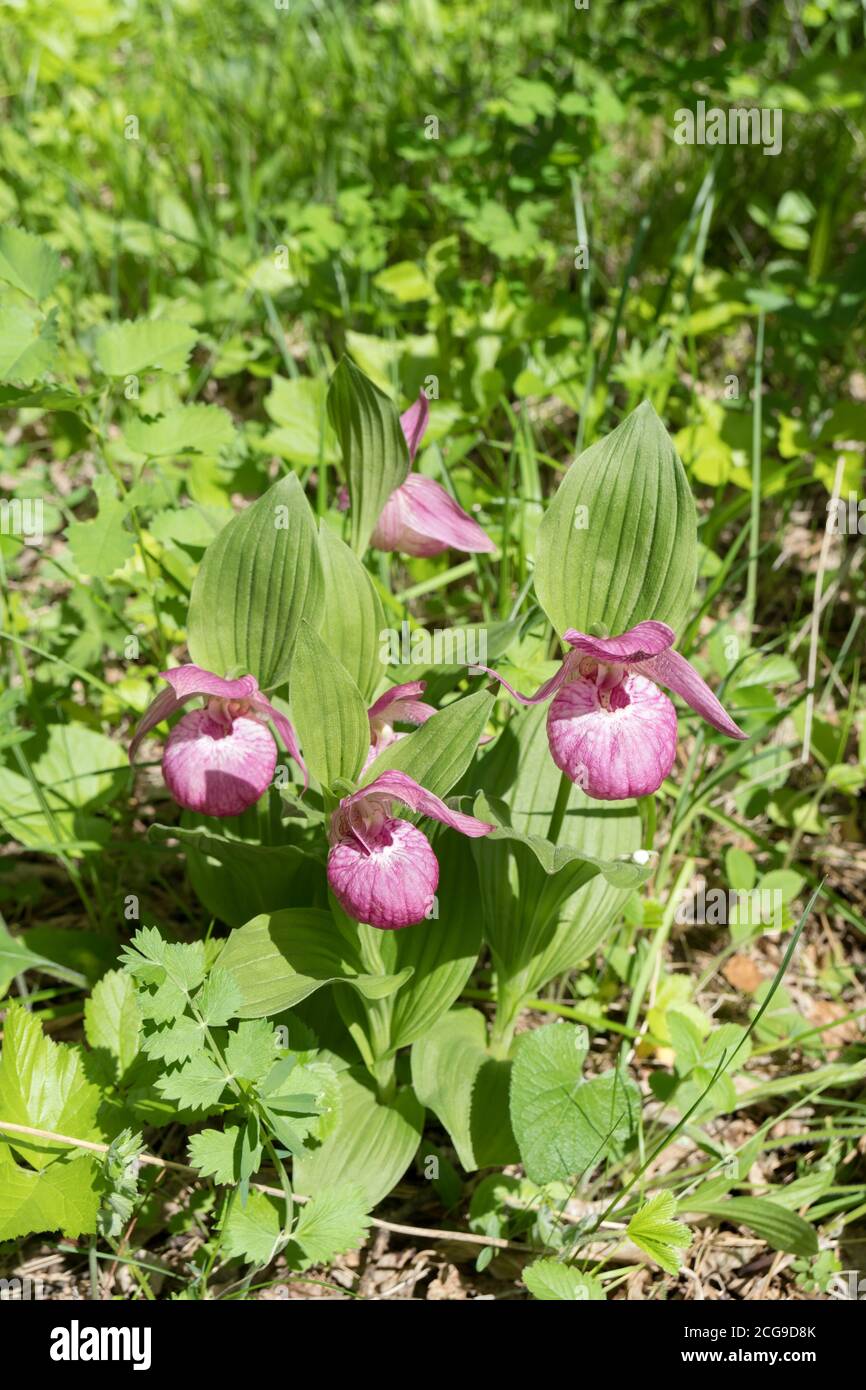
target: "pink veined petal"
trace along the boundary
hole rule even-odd
[[[398,799],[412,810],[442,823],[470,837],[478,837],[490,833],[495,827],[474,817],[452,810],[446,803],[423,787],[406,774],[395,770],[388,770],[359,791],[340,801],[340,811],[346,811],[365,802],[385,804]]]
[[[640,623],[622,635],[602,639],[592,637],[573,629],[565,632],[564,639],[573,649],[604,663],[629,664],[648,659],[671,647],[675,639],[674,631],[666,624],[651,619]]]
[[[245,716],[235,716],[228,731],[210,717],[207,709],[199,709],[186,714],[175,726],[166,743],[162,766],[166,783],[174,799],[184,808],[215,817],[239,815],[258,800],[273,778],[277,757],[277,747],[267,728],[256,719]]]
[[[288,753],[298,765],[303,775],[305,792],[309,784],[308,771],[301,755],[294,729],[287,717],[275,708],[265,696],[259,693],[251,702],[252,708],[264,713],[276,728]]]
[[[426,688],[426,681],[414,681],[391,687],[378,697],[374,703],[369,707],[368,716],[371,721],[378,717],[386,718],[393,705],[402,701],[412,702],[415,696],[422,694]],[[421,704],[421,708],[433,710],[431,706]]]
[[[666,686],[684,699],[686,703],[712,726],[729,737],[745,740],[748,736],[727,713],[716,696],[688,661],[678,652],[670,650],[661,653],[652,659],[636,664],[634,669],[656,682]]]
[[[403,494],[407,522],[412,531],[444,546],[472,553],[495,551],[494,544],[481,527],[461,508],[438,482],[420,474],[410,474],[398,490]]]
[[[239,700],[248,699],[259,690],[255,677],[248,675],[235,680],[226,680],[192,663],[159,673],[160,678],[168,682],[170,689],[160,692],[143,715],[130,745],[129,758],[132,762],[143,738],[149,731],[180,708],[188,700],[197,696],[212,696],[229,700]]]
[[[410,464],[413,462],[419,445],[426,431],[429,419],[429,402],[425,394],[421,391],[416,402],[401,415],[400,422],[409,452]]]
[[[447,547],[413,532],[409,524],[406,505],[402,487],[398,487],[389,497],[379,517],[370,540],[371,548],[389,552],[398,551],[418,557],[438,554]]]
[[[365,830],[363,844],[354,836],[343,839],[329,850],[327,875],[331,888],[344,910],[356,920],[381,929],[399,929],[419,922],[430,912],[439,880],[439,866],[432,848],[422,832],[405,820],[389,818]]]
[[[552,702],[546,722],[551,756],[558,767],[591,797],[603,800],[621,800],[650,794],[657,790],[673,766],[677,742],[677,717],[671,701],[650,680],[629,673],[610,695],[610,709],[602,706],[598,687],[593,679],[580,678],[565,685]]]

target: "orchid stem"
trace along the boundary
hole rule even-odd
[[[563,824],[571,792],[572,784],[568,777],[562,772],[556,799],[551,817],[548,833],[548,839],[553,844],[557,844]]]

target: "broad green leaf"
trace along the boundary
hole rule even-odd
[[[222,1245],[227,1255],[239,1258],[250,1264],[261,1266],[268,1265],[284,1244],[283,1227],[285,1203],[267,1194],[256,1191],[251,1191],[244,1205],[236,1199],[222,1230]]]
[[[96,337],[95,346],[96,362],[101,371],[112,378],[134,375],[150,369],[162,369],[169,372],[182,372],[186,367],[189,355],[198,337],[197,332],[187,324],[158,319],[127,321],[109,326]]]
[[[27,388],[18,388],[11,386],[0,386],[0,410],[8,410],[29,408],[50,411],[67,411],[75,413],[84,407],[89,399],[86,394],[80,394],[62,386],[46,385]]]
[[[0,279],[20,290],[36,301],[41,302],[51,294],[61,273],[60,255],[44,240],[20,228],[7,226],[0,229]]]
[[[0,1061],[0,1119],[89,1141],[101,1138],[96,1119],[100,1098],[99,1090],[85,1078],[80,1051],[71,1046],[54,1042],[43,1034],[38,1018],[14,1002],[9,1005],[4,1022],[2,1057]],[[7,1135],[0,1131],[0,1154],[4,1143],[17,1153],[34,1169],[44,1169],[56,1159],[58,1153],[69,1153],[69,1145],[58,1145],[52,1141]]]
[[[156,1088],[166,1099],[176,1101],[180,1109],[209,1110],[218,1104],[227,1084],[223,1071],[209,1055],[201,1054],[185,1062],[175,1069],[161,1074],[156,1081]]]
[[[390,1048],[395,1051],[424,1036],[451,1007],[468,981],[476,962],[481,945],[481,919],[477,906],[478,889],[476,873],[470,845],[463,836],[444,829],[435,839],[435,850],[440,866],[440,879],[435,901],[435,914],[432,919],[387,935],[383,948],[387,967],[396,972],[412,968],[411,985],[392,996],[390,1015]],[[390,944],[393,949],[393,959],[386,949]]]
[[[486,838],[484,842],[495,843],[501,841],[512,842],[528,847],[546,874],[552,875],[569,866],[583,867],[578,881],[573,884],[576,889],[596,873],[602,873],[608,882],[618,888],[634,890],[652,874],[655,856],[649,851],[639,849],[617,860],[603,859],[567,845],[555,844],[540,835],[528,835],[512,827],[505,818],[509,813],[509,808],[501,801],[490,802],[482,792],[475,798],[472,814],[497,826]]]
[[[600,624],[612,635],[622,634],[641,620],[652,619],[666,622],[677,631],[681,628],[693,595],[697,566],[696,513],[686,476],[664,426],[647,400],[606,437],[585,450],[570,467],[539,527],[536,552],[535,589],[547,615],[560,637],[569,626],[588,633]]]
[[[506,980],[511,990],[528,998],[565,970],[575,968],[595,951],[632,890],[613,886],[601,872],[586,882],[586,871],[576,861],[550,876],[532,847],[505,838],[489,844],[484,841],[472,841],[479,873],[486,936],[492,950],[501,985]],[[546,840],[562,779],[549,754],[544,705],[513,715],[491,749],[481,757],[476,780],[490,798],[503,798],[508,804],[511,829]],[[630,854],[642,844],[641,820],[634,802],[602,803],[589,798],[572,784],[557,844],[609,861]]]
[[[356,1249],[364,1243],[369,1223],[365,1194],[356,1184],[345,1184],[328,1191],[323,1191],[306,1203],[299,1206],[298,1217],[286,1255],[290,1267],[304,1269],[311,1265],[329,1263],[336,1255]]]
[[[350,518],[353,550],[360,555],[366,550],[371,535],[389,496],[405,479],[410,467],[409,454],[396,407],[349,358],[343,357],[330,382],[327,401],[329,417],[339,440],[346,472],[351,502]]]
[[[401,303],[411,303],[429,298],[434,292],[434,287],[422,269],[412,261],[402,261],[391,265],[377,274],[374,279],[374,283],[377,287],[393,297]]]
[[[352,677],[368,705],[388,672],[381,658],[381,634],[385,627],[383,606],[367,571],[351,549],[323,521],[319,534],[319,549],[325,580],[325,608],[321,632],[331,650]]]
[[[290,679],[290,698],[294,725],[306,766],[323,788],[332,788],[339,779],[354,780],[360,771],[370,747],[370,727],[365,704],[356,684],[338,658],[307,622],[302,621],[297,634]]]
[[[507,1097],[511,1063],[490,1057],[487,1048],[487,1028],[483,1016],[473,1008],[462,1008],[446,1014],[413,1044],[411,1055],[413,1087],[420,1102],[434,1113],[449,1133],[462,1166],[467,1172],[490,1164],[503,1165],[517,1161],[518,1153],[509,1120]]]
[[[682,1208],[748,1227],[775,1249],[807,1257],[818,1253],[817,1231],[804,1218],[769,1199],[748,1197],[728,1197],[717,1200],[701,1199],[698,1192],[694,1198],[684,1198],[681,1202]]]
[[[190,1163],[199,1170],[202,1176],[211,1177],[217,1182],[227,1184],[239,1180],[239,1165],[242,1131],[238,1125],[229,1125],[223,1130],[205,1129],[189,1137]]]
[[[28,305],[0,304],[0,380],[30,385],[54,367],[57,354],[57,337],[56,310],[46,318]]]
[[[231,933],[220,957],[220,966],[230,971],[241,990],[244,1002],[237,1012],[241,1018],[258,1018],[278,1013],[295,1005],[326,984],[346,982],[370,998],[384,998],[402,985],[412,972],[407,970],[395,975],[371,975],[365,972],[357,950],[340,934],[329,913],[311,908],[292,908],[258,917]]]
[[[394,1101],[388,1104],[378,1102],[367,1078],[359,1079],[350,1071],[340,1074],[342,1109],[339,1123],[318,1148],[295,1159],[294,1180],[298,1192],[316,1198],[350,1181],[361,1189],[365,1211],[372,1210],[402,1177],[413,1158],[421,1138],[424,1116],[422,1107],[409,1090],[400,1091]]]
[[[99,1202],[99,1167],[91,1156],[62,1157],[42,1169],[26,1168],[15,1162],[7,1148],[0,1141],[0,1241],[14,1240],[37,1233],[59,1231],[65,1236],[73,1239],[96,1231]]]
[[[166,826],[156,824],[149,827],[148,837],[156,842],[179,841],[187,856],[187,867],[194,890],[209,912],[234,927],[242,926],[251,916],[278,910],[286,900],[309,901],[324,880],[324,863],[290,844],[255,844],[211,830],[208,825]],[[233,819],[232,830],[240,818]]]
[[[472,760],[493,705],[493,696],[483,690],[454,702],[433,716],[410,736],[391,745],[369,766],[362,779],[362,784],[368,784],[386,770],[396,769],[407,774],[437,796],[444,797],[463,775]]]
[[[542,1183],[585,1175],[604,1159],[620,1155],[635,1131],[641,1103],[638,1087],[618,1070],[583,1079],[583,1064],[586,1053],[585,1030],[558,1022],[521,1035],[517,1042],[511,1080],[510,1110],[513,1128],[527,1175],[535,1182]]]
[[[135,548],[135,536],[123,525],[128,508],[117,496],[116,486],[108,475],[98,475],[93,484],[99,503],[98,516],[86,521],[73,520],[68,526],[67,536],[75,565],[82,574],[97,578],[108,578],[132,556]]]
[[[626,1234],[637,1245],[654,1259],[669,1274],[676,1275],[682,1265],[681,1250],[688,1248],[693,1238],[687,1225],[674,1219],[677,1209],[677,1201],[671,1192],[663,1192],[649,1200],[629,1221]]]
[[[317,467],[322,459],[329,464],[339,460],[339,451],[333,430],[327,418],[326,403],[327,386],[320,378],[300,377],[289,379],[276,377],[272,380],[270,393],[264,399],[265,410],[278,428],[269,431],[262,441],[263,446],[287,460],[302,467]]]
[[[242,1021],[229,1035],[224,1052],[225,1059],[232,1073],[236,1078],[256,1084],[263,1081],[273,1066],[277,1042],[277,1036],[273,1027],[264,1019]]]
[[[294,643],[301,619],[306,617],[313,627],[318,627],[324,604],[322,572],[318,554],[315,522],[297,477],[291,474],[274,484],[262,497],[234,518],[208,547],[193,586],[188,617],[188,643],[192,661],[217,674],[253,674],[262,689],[271,689],[288,679]]]
[[[149,457],[165,457],[191,451],[204,454],[216,454],[235,439],[235,430],[230,414],[221,407],[203,404],[192,404],[174,408],[157,419],[151,420],[141,417],[134,417],[127,421],[122,432],[130,448]]]
[[[24,936],[13,937],[4,924],[0,921],[0,999],[4,996],[13,978],[30,970],[38,970],[82,988],[89,982],[84,974],[32,949],[30,931]]]
[[[97,983],[85,1005],[84,1028],[90,1047],[107,1051],[116,1062],[118,1078],[122,1076],[138,1054],[140,1046],[142,1023],[134,982],[129,973],[121,970],[111,970]]]
[[[598,1280],[552,1258],[536,1260],[523,1270],[523,1282],[535,1299],[548,1301],[605,1301],[604,1288]]]
[[[55,849],[59,844],[72,854],[95,848],[108,836],[108,824],[85,813],[85,808],[95,810],[119,792],[127,778],[127,758],[119,743],[79,723],[50,726],[45,750],[31,765],[36,788],[27,777],[0,766],[0,822],[8,833],[26,847],[34,849]]]

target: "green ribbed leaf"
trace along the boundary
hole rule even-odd
[[[291,474],[275,483],[262,497],[234,518],[208,547],[193,586],[188,617],[188,644],[192,661],[219,675],[253,674],[263,689],[274,688],[289,676],[294,642],[303,617],[318,628],[324,606],[324,584],[318,550],[315,522],[297,477]]]
[[[471,762],[493,704],[493,696],[486,691],[480,691],[453,703],[435,715],[408,737],[392,745],[379,756],[364,775],[363,782],[368,784],[386,770],[396,769],[407,774],[437,796],[444,797],[459,780]]]
[[[350,548],[323,521],[319,535],[319,549],[325,581],[325,609],[321,635],[356,683],[363,696],[369,703],[388,671],[380,656],[381,644],[380,635],[385,626],[383,606],[367,571]]]
[[[324,789],[332,787],[340,777],[351,781],[358,775],[370,747],[370,728],[366,707],[356,684],[345,668],[307,622],[301,621],[292,666],[290,692],[293,721],[305,761],[310,771]]]
[[[714,1201],[710,1199],[701,1200],[698,1193],[694,1199],[683,1198],[680,1204],[682,1208],[746,1226],[775,1249],[803,1256],[815,1255],[819,1249],[815,1229],[799,1215],[766,1198],[732,1197]]]
[[[388,497],[404,481],[410,466],[408,449],[401,427],[396,407],[349,358],[343,357],[330,382],[327,401],[329,417],[339,439],[346,471],[351,501],[350,511],[352,546],[356,554],[363,554]]]
[[[587,632],[599,624],[611,634],[622,634],[641,620],[654,619],[666,622],[676,631],[681,627],[693,595],[697,561],[696,513],[686,476],[665,428],[649,402],[644,402],[609,435],[580,454],[566,474],[538,530],[535,582],[538,599],[560,636],[569,626]]]

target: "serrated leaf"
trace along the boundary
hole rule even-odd
[[[106,475],[98,475],[93,485],[98,497],[99,507],[97,516],[90,520],[69,522],[67,537],[76,566],[81,573],[91,577],[108,578],[130,558],[135,548],[135,536],[124,525],[128,507],[118,499],[115,484]]]
[[[113,970],[106,973],[94,987],[85,1005],[84,1025],[87,1040],[91,1047],[105,1049],[116,1060],[118,1077],[122,1076],[138,1054],[141,1041],[142,1021],[134,984],[129,974],[121,970]]]
[[[229,412],[217,405],[193,404],[173,408],[157,419],[151,420],[133,417],[124,424],[123,434],[130,448],[149,457],[165,457],[190,451],[210,455],[218,454],[222,448],[232,443],[235,436],[234,426]]]
[[[238,1008],[242,1002],[242,994],[237,983],[229,971],[218,965],[212,969],[195,1001],[197,1011],[202,1014],[205,1022],[212,1027],[224,1026],[231,1018],[236,1016]]]
[[[339,660],[306,621],[302,621],[298,631],[291,671],[290,696],[294,725],[308,769],[324,789],[333,787],[339,779],[354,780],[362,766],[370,748],[370,727],[366,707],[356,684]]]
[[[204,1045],[204,1029],[197,1020],[183,1016],[174,1018],[165,1027],[157,1029],[146,1036],[143,1043],[143,1049],[149,1057],[169,1063],[182,1062],[195,1056]]]
[[[72,1239],[96,1231],[99,1202],[99,1165],[89,1156],[62,1157],[40,1170],[25,1168],[13,1161],[9,1151],[0,1143],[0,1241],[14,1240],[37,1233],[58,1231]]]
[[[696,511],[686,476],[664,426],[647,400],[606,437],[585,450],[570,467],[539,527],[536,548],[535,586],[540,603],[560,637],[569,626],[588,633],[600,623],[612,634],[621,634],[645,618],[667,622],[676,632],[684,621],[693,593],[697,569]]]
[[[671,1192],[663,1192],[649,1200],[629,1221],[626,1234],[631,1240],[654,1259],[669,1274],[676,1275],[683,1264],[680,1251],[689,1247],[692,1240],[692,1233],[684,1223],[674,1220],[677,1209],[677,1201]]]
[[[318,1195],[301,1207],[286,1255],[291,1267],[305,1269],[311,1265],[328,1263],[337,1255],[357,1248],[363,1244],[369,1227],[365,1197],[363,1191],[355,1185],[344,1185]]]
[[[605,1301],[604,1287],[597,1280],[553,1258],[537,1260],[523,1270],[523,1282],[535,1299],[546,1301]]]
[[[190,1162],[205,1176],[212,1177],[216,1182],[228,1184],[240,1181],[242,1176],[242,1157],[244,1130],[236,1125],[229,1125],[224,1130],[206,1129],[190,1137],[189,1144]],[[249,1162],[255,1165],[251,1171],[256,1171],[261,1159],[261,1145],[256,1145],[250,1151]]]
[[[318,551],[315,522],[297,477],[291,474],[273,485],[260,499],[233,518],[208,547],[193,586],[188,617],[188,643],[192,661],[217,674],[253,674],[264,690],[281,684],[290,674],[295,637],[303,617],[316,629],[320,623],[324,601],[324,585]]]
[[[217,1105],[227,1083],[222,1070],[208,1055],[199,1055],[179,1067],[176,1071],[165,1073],[156,1080],[156,1088],[167,1099],[176,1101],[180,1109],[210,1109]]]
[[[255,1083],[264,1079],[271,1069],[275,1055],[277,1036],[273,1027],[264,1018],[241,1022],[228,1038],[224,1053],[227,1064],[235,1077]]]
[[[121,323],[112,325],[97,335],[95,342],[95,355],[98,366],[107,376],[120,377],[138,374],[146,370],[159,369],[171,372],[180,372],[185,369],[189,355],[198,337],[197,332],[188,325],[167,320],[128,320]]]
[[[101,1139],[96,1120],[100,1097],[99,1089],[86,1080],[80,1051],[66,1044],[56,1043],[43,1034],[38,1018],[13,1001],[7,1009],[4,1022],[2,1056],[0,1060],[0,1119],[85,1140]],[[4,1144],[21,1155],[33,1169],[44,1169],[56,1159],[59,1152],[69,1154],[69,1145],[59,1146],[51,1141],[6,1135],[0,1130],[0,1153]]]
[[[340,443],[351,499],[350,519],[353,550],[359,555],[363,554],[380,515],[390,495],[406,478],[410,465],[408,449],[395,405],[350,359],[344,356],[331,379],[327,398],[328,414]]]
[[[0,279],[20,290],[36,301],[41,302],[51,294],[61,273],[61,262],[59,254],[47,243],[39,237],[20,228],[5,226],[0,231]]]
[[[5,304],[0,307],[0,380],[26,384],[33,383],[54,367],[57,354],[57,337],[56,310],[46,318],[28,306]]]
[[[510,1108],[513,1128],[528,1177],[539,1184],[585,1174],[603,1160],[621,1155],[636,1129],[641,1104],[639,1088],[620,1071],[612,1071],[584,1079],[585,1030],[558,1022],[521,1035],[516,1047],[511,1079]]]
[[[254,1190],[249,1195],[245,1206],[236,1201],[222,1230],[222,1245],[227,1255],[241,1259],[250,1264],[264,1266],[272,1260],[283,1244],[282,1224],[284,1205],[275,1198]]]

